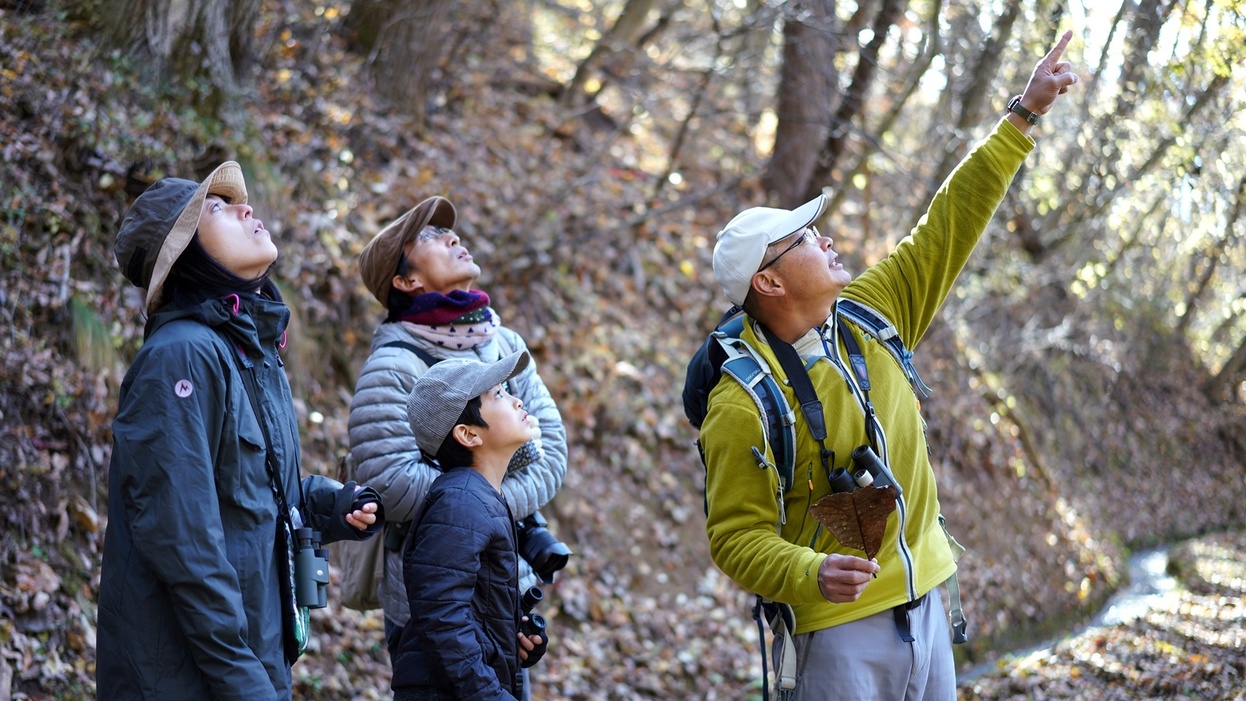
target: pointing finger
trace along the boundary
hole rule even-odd
[[[1066,30],[1057,43],[1042,60],[1049,64],[1053,64],[1059,61],[1072,36],[1072,30]]]

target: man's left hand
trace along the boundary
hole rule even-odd
[[[1069,62],[1060,60],[1073,35],[1072,31],[1068,30],[1062,35],[1057,43],[1036,65],[1020,100],[1021,106],[1037,114],[1042,115],[1048,112],[1059,95],[1066,93],[1070,87],[1078,82],[1078,77],[1073,71]],[[1009,119],[1024,132],[1028,130],[1031,125],[1019,116],[1009,113]]]

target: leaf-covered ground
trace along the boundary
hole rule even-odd
[[[720,574],[707,556],[702,509],[703,476],[679,402],[684,362],[722,309],[708,264],[713,233],[736,211],[761,200],[754,176],[725,189],[720,160],[710,148],[689,149],[682,161],[684,184],[654,197],[655,175],[668,145],[642,128],[602,135],[567,119],[547,95],[529,89],[544,69],[503,42],[476,42],[423,135],[403,116],[379,104],[340,37],[341,17],[312,3],[269,0],[256,31],[268,50],[241,112],[220,123],[185,108],[192,95],[161,95],[123,55],[99,51],[92,27],[82,19],[0,12],[0,358],[0,698],[93,698],[94,614],[112,414],[121,373],[142,339],[136,291],[124,284],[111,255],[112,236],[133,191],[164,173],[193,177],[216,156],[243,162],[254,201],[282,248],[277,276],[295,316],[286,363],[297,398],[306,470],[330,474],[345,446],[348,400],[380,310],[360,284],[354,258],[378,228],[428,193],[446,193],[459,207],[461,232],[485,270],[481,283],[508,324],[526,337],[567,423],[572,455],[567,482],[546,515],[576,556],[548,593],[552,650],[534,674],[538,699],[757,698],[760,667],[749,597]],[[924,402],[944,513],[969,552],[961,562],[961,583],[975,633],[965,666],[1077,625],[1122,582],[1126,546],[1240,526],[1246,497],[1241,409],[1211,411],[1197,394],[1198,367],[1177,353],[1163,372],[1130,367],[1127,347],[1111,363],[1083,354],[1017,350],[1008,339],[1047,303],[1019,292],[971,301],[957,299],[922,344],[917,365],[937,394]],[[299,698],[387,699],[389,676],[379,617],[331,607],[315,614],[315,647],[294,669]],[[1047,684],[1094,691],[1097,675],[1052,663]],[[699,144],[751,143],[746,136],[707,118]],[[992,674],[975,681],[984,695],[1016,680]],[[1155,625],[1152,639],[1176,647],[1170,628]]]

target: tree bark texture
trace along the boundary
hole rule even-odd
[[[821,193],[824,184],[834,184],[834,171],[840,157],[844,151],[852,128],[852,122],[861,113],[865,98],[872,87],[878,71],[878,56],[891,28],[906,9],[907,2],[900,0],[884,0],[872,25],[873,35],[869,43],[861,50],[851,84],[831,120],[830,131],[821,149],[805,193],[805,199],[810,199]]]
[[[439,64],[452,42],[452,33],[449,29],[454,2],[447,0],[366,0],[360,4],[361,17],[350,22],[360,47],[369,47],[369,74],[379,93],[387,99],[393,107],[406,113],[422,126],[426,121],[429,103],[433,101],[441,76]],[[352,16],[357,9],[352,6]]]
[[[105,47],[118,49],[158,80],[188,82],[194,79],[202,79],[212,86],[214,93],[229,93],[235,89],[240,78],[246,78],[255,60],[254,28],[259,18],[260,0],[101,0],[100,13]]]
[[[783,58],[777,104],[777,122],[774,148],[762,184],[784,208],[798,206],[808,189],[817,159],[817,149],[829,130],[828,120],[838,80],[834,59],[842,44],[836,28],[834,0],[811,0],[792,4],[793,13],[785,16]]]

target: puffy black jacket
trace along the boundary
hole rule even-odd
[[[515,521],[504,499],[482,475],[463,466],[444,473],[434,481],[404,552],[404,573],[412,615],[402,632],[393,665],[393,690],[414,687],[435,687],[451,693],[456,699],[516,699],[522,694],[517,633],[520,620]]]
[[[277,545],[278,513],[265,464],[265,440],[240,374],[238,357],[255,368],[259,398],[289,503],[329,540],[360,537],[333,508],[341,484],[315,475],[299,482],[300,453],[292,397],[278,350],[290,314],[281,302],[263,299],[240,301],[233,297],[183,309],[167,307],[149,317],[145,342],[123,381],[109,473],[108,521],[104,545],[98,609],[97,690],[99,699],[221,700],[290,699],[292,682],[283,650],[281,591],[290,585],[279,577]]]

